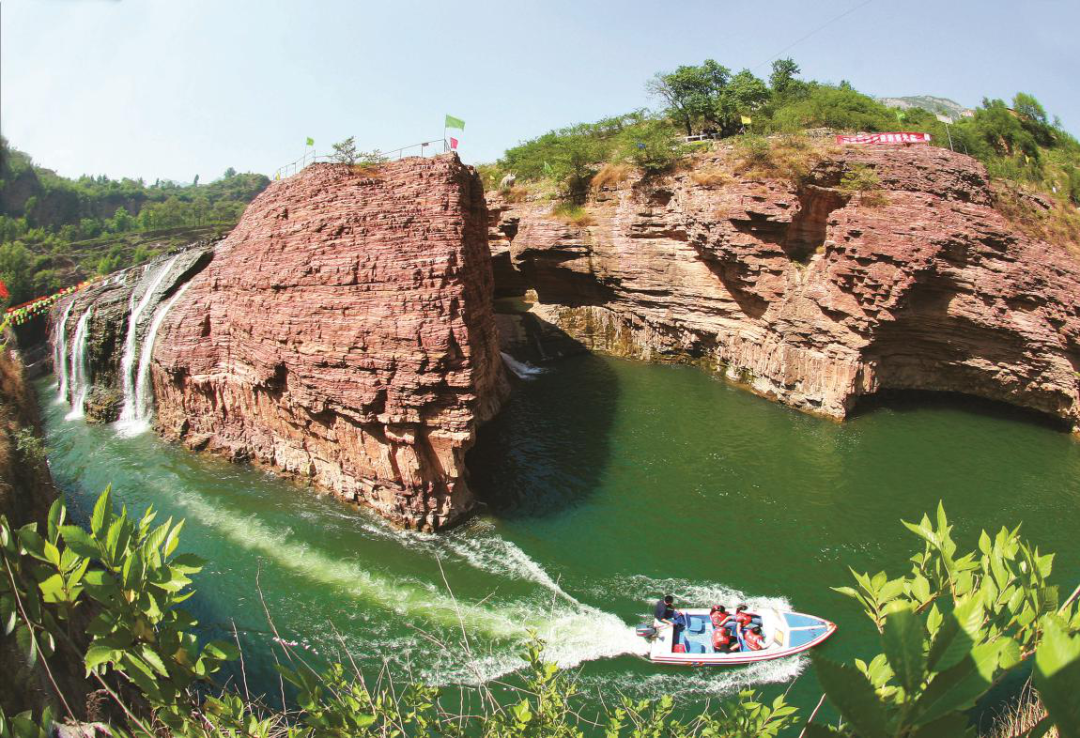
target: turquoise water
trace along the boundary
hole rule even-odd
[[[387,664],[443,685],[495,678],[518,668],[520,648],[533,628],[549,642],[549,657],[580,670],[583,687],[646,696],[675,692],[688,707],[752,683],[772,693],[789,687],[796,702],[812,707],[819,693],[806,659],[798,658],[735,669],[685,669],[655,666],[641,659],[645,644],[631,633],[658,594],[671,592],[688,604],[778,602],[837,621],[840,631],[823,648],[837,660],[877,653],[874,629],[853,603],[828,589],[849,582],[848,569],[902,571],[917,542],[898,521],[916,519],[943,499],[961,540],[973,548],[979,529],[1024,523],[1024,532],[1045,551],[1057,551],[1056,578],[1066,588],[1080,580],[1080,444],[1070,435],[1020,413],[949,398],[911,399],[867,410],[843,425],[809,417],[746,393],[696,369],[584,356],[566,360],[516,386],[508,408],[484,428],[469,461],[475,488],[488,506],[471,524],[439,536],[401,533],[356,509],[259,472],[170,447],[150,434],[122,439],[110,428],[63,420],[67,405],[54,403],[52,386],[41,383],[53,471],[71,504],[85,514],[97,493],[111,482],[117,498],[136,510],[152,504],[165,514],[188,519],[181,546],[210,560],[191,603],[209,634],[242,636],[248,680],[254,687],[274,691],[272,636],[255,582],[282,638],[298,641],[312,659],[338,658],[343,647],[367,670]]]

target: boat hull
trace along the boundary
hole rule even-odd
[[[657,634],[652,642],[649,659],[656,663],[674,665],[713,666],[730,666],[743,665],[793,656],[820,645],[838,629],[834,623],[815,616],[793,612],[764,611],[759,614],[767,647],[758,651],[742,650],[732,653],[713,652],[710,644],[713,629],[707,608],[684,610],[688,622],[687,627],[676,630],[672,626],[654,622]],[[686,650],[674,650],[677,645]]]

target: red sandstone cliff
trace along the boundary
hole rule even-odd
[[[473,442],[476,426],[496,413],[507,392],[491,307],[492,275],[486,240],[485,204],[479,179],[452,154],[426,159],[409,159],[366,170],[343,165],[316,165],[291,178],[275,183],[252,203],[234,232],[219,245],[213,263],[192,281],[161,327],[154,354],[153,377],[159,430],[164,436],[240,459],[254,460],[376,509],[380,514],[404,526],[431,530],[452,522],[474,504],[465,479],[464,454]]]
[[[507,203],[496,197],[489,200],[497,290],[523,284],[538,294],[532,313],[595,349],[651,359],[689,360],[720,368],[758,392],[804,410],[844,418],[859,396],[890,388],[958,391],[1037,409],[1080,426],[1080,266],[1066,250],[1026,237],[994,209],[985,169],[974,159],[937,148],[830,151],[799,187],[784,179],[732,177],[734,153],[730,148],[699,159],[694,168],[660,178],[627,181],[595,192],[586,208],[592,223],[575,227],[552,216],[550,202]],[[881,182],[877,199],[836,189],[843,175],[858,165],[870,168]]]

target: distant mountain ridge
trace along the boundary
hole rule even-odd
[[[889,107],[902,109],[921,108],[933,113],[947,116],[955,121],[961,118],[973,115],[974,111],[950,99],[939,97],[922,95],[920,96],[886,97],[878,97],[878,101]]]

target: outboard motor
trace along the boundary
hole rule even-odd
[[[645,624],[637,626],[635,633],[639,636],[648,639],[654,638],[657,634],[657,629],[651,625]]]

